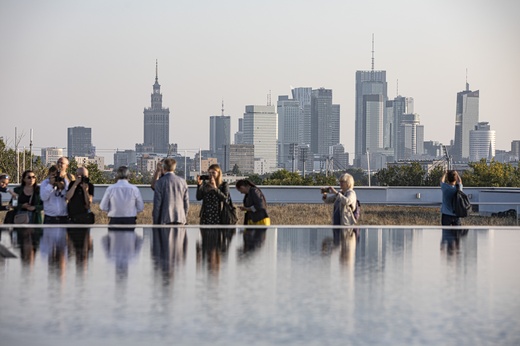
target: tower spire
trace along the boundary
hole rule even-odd
[[[397,96],[399,96],[399,82],[397,78],[397,90],[396,88],[397,92]]]
[[[224,101],[222,97],[222,102],[221,115],[224,116]]]
[[[158,59],[156,59],[156,76],[155,81],[158,82]]]
[[[373,73],[374,71],[374,34],[372,34],[372,52],[371,65],[371,69]]]
[[[468,76],[468,70],[466,67],[466,91],[467,91],[471,90],[469,89]]]

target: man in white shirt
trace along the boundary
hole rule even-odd
[[[109,224],[136,224],[136,218],[138,213],[144,211],[144,203],[140,192],[138,188],[128,182],[129,170],[125,165],[118,168],[116,175],[117,182],[107,188],[101,201],[100,205],[100,209],[108,213],[108,217],[110,218]]]
[[[44,206],[44,224],[64,224],[68,223],[67,204],[65,196],[69,185],[69,180],[63,177],[56,166],[52,166],[49,168],[48,177],[41,183],[40,190],[40,196]]]

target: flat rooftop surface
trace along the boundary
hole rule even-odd
[[[0,342],[1,346],[16,345],[206,345],[520,345],[520,228],[477,229],[405,228],[369,227],[354,231],[307,227],[213,230],[193,227],[152,229],[139,227],[129,230],[109,230],[106,226],[89,229],[56,228],[3,230],[0,242],[4,256],[0,260]]]

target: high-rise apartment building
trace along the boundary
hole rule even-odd
[[[227,160],[227,156],[225,151],[228,149],[231,142],[230,126],[231,118],[230,116],[225,116],[222,109],[222,115],[218,116],[210,116],[210,151],[212,156],[217,158],[217,160],[223,171],[227,171],[230,169]]]
[[[372,66],[372,71],[356,71],[356,96],[355,105],[356,109],[355,116],[355,160],[354,165],[360,167],[362,162],[361,158],[366,155],[368,150],[372,153],[381,152],[384,148],[384,121],[386,108],[387,92],[386,71],[375,71]]]
[[[491,130],[490,126],[488,122],[479,122],[474,129],[470,131],[469,135],[470,147],[470,152],[469,161],[472,162],[480,161],[482,159],[491,160],[495,155],[495,149],[496,135],[494,130]]]
[[[470,156],[470,141],[469,139],[470,131],[474,129],[477,125],[479,121],[479,91],[470,91],[468,82],[466,85],[466,90],[457,93],[455,132],[454,145],[452,151],[452,157],[457,161],[468,161]]]
[[[95,151],[92,145],[92,132],[91,128],[88,128],[79,126],[77,127],[68,128],[67,133],[67,156],[71,158],[76,156],[91,157],[95,156]]]
[[[245,109],[243,127],[243,140],[244,144],[254,145],[254,156],[255,160],[260,159],[267,161],[267,167],[263,167],[267,172],[271,172],[277,170],[277,149],[278,127],[278,121],[275,106],[269,105],[264,106],[260,105],[247,105]]]
[[[277,105],[278,123],[278,163],[280,168],[291,169],[294,155],[294,150],[290,151],[296,145],[300,144],[303,125],[302,113],[300,109],[300,104],[298,100],[292,100],[286,95],[278,97]]]
[[[151,148],[153,153],[157,153],[168,154],[169,150],[169,108],[162,108],[162,95],[160,91],[160,85],[158,82],[158,66],[156,61],[156,73],[155,82],[153,86],[153,91],[151,95],[151,107],[144,109],[144,141],[143,146]]]
[[[339,144],[340,116],[340,106],[332,104],[332,90],[321,88],[320,89],[312,90],[311,97],[311,143],[310,147],[312,152],[321,156],[329,157],[330,147]]]

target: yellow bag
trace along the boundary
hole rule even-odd
[[[268,217],[266,218],[265,218],[256,222],[251,221],[253,220],[248,220],[248,225],[261,225],[268,226],[272,223],[270,223],[270,218]]]

